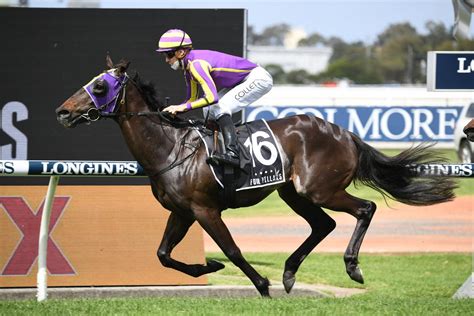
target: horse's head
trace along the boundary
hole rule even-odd
[[[463,128],[463,132],[467,135],[467,139],[472,142],[474,142],[474,119],[473,119]]]
[[[107,70],[94,78],[75,93],[56,109],[57,120],[65,127],[74,127],[81,123],[95,121],[108,114],[113,113],[117,110],[117,103],[124,87],[128,80],[126,71],[130,62],[122,61],[114,66],[112,61],[108,55],[106,59]]]

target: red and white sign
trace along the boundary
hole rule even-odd
[[[163,267],[156,256],[169,213],[155,200],[148,186],[59,186],[53,203],[49,229],[47,264],[49,286],[96,286],[119,285],[146,285],[207,284],[207,277],[193,278],[175,270]],[[0,191],[0,270],[0,287],[32,287],[36,286],[39,229],[46,190],[46,186],[1,186]],[[202,231],[199,226],[193,225],[184,239],[173,252],[173,258],[191,264],[205,262]]]

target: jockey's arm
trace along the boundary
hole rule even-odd
[[[188,89],[189,93],[189,99],[183,105],[185,104],[188,111],[189,110],[194,109],[210,105],[218,101],[218,95],[216,86],[210,74],[210,64],[203,60],[196,60],[190,63],[189,68],[192,78],[189,83]],[[201,98],[197,99],[197,84],[199,84],[205,95]]]
[[[198,85],[197,81],[191,78],[186,78],[187,91],[187,95],[186,99],[187,100],[182,103],[185,104],[189,102],[192,102],[198,99],[199,94]]]

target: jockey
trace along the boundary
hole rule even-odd
[[[163,110],[172,114],[172,115],[203,107],[204,115],[216,120],[223,135],[225,149],[225,153],[221,154],[216,153],[213,157],[218,162],[239,167],[239,153],[235,129],[231,115],[242,107],[249,105],[271,90],[273,83],[271,75],[263,68],[243,58],[211,50],[193,50],[191,39],[187,33],[178,29],[171,29],[164,33],[159,40],[157,52],[164,54],[167,62],[173,70],[183,70],[187,89],[187,100],[181,104],[169,106]]]

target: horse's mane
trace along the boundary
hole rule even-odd
[[[157,91],[154,85],[151,81],[145,81],[141,79],[138,72],[136,72],[132,79],[136,85],[146,103],[150,106],[153,111],[160,111],[163,109],[164,105],[161,99],[158,95]]]
[[[140,77],[138,71],[133,75],[132,79],[140,93],[145,101],[156,114],[160,116],[161,119],[174,127],[178,128],[191,127],[198,127],[202,128],[205,124],[202,120],[198,119],[189,120],[178,117],[171,117],[162,113],[160,113],[166,105],[163,103],[162,99],[158,96],[157,89],[151,81],[145,81]]]

